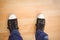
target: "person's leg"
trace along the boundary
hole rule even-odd
[[[35,38],[36,36],[36,40],[48,40],[48,34],[47,34],[39,29],[36,31]]]
[[[48,35],[44,32],[45,22],[45,18],[43,14],[39,14],[37,18],[36,27],[36,35],[35,33],[36,40],[48,40]]]
[[[18,29],[17,31],[16,29],[12,31],[10,35],[8,40],[23,40],[19,32],[18,33]]]
[[[13,14],[11,14],[8,19],[8,28],[10,32],[10,35],[8,40],[23,40],[18,30],[18,24],[16,16]]]

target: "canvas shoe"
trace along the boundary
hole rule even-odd
[[[11,32],[16,29],[18,30],[18,24],[17,19],[15,15],[16,14],[10,14],[8,18],[8,28],[10,32]]]

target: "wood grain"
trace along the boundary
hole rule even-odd
[[[23,40],[35,40],[35,31],[36,27],[35,27],[37,15],[40,13],[44,13],[46,21],[45,30],[46,34],[47,32],[49,36],[49,40],[60,40],[60,34],[59,36],[60,32],[60,8],[58,4],[58,6],[53,3],[53,0],[44,0],[46,1],[38,0],[0,0],[0,5],[1,3],[0,8],[0,40],[8,40],[8,38],[10,34],[9,35],[9,30],[7,28],[7,22],[9,14],[12,13],[16,14],[18,21],[19,32],[20,32],[23,38]]]

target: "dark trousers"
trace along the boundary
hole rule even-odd
[[[37,30],[35,35],[36,39],[37,40],[48,40],[48,35],[44,32],[40,30]],[[10,35],[8,40],[23,40],[19,32],[17,31],[19,30],[13,30]]]
[[[8,40],[23,40],[19,32],[17,31],[19,30],[13,30],[10,35]]]

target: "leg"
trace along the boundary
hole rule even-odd
[[[19,32],[17,31],[19,30],[13,30],[10,35],[8,40],[23,40]]]
[[[44,32],[40,30],[37,30],[35,35],[36,39],[37,40],[48,40],[48,34],[47,34]]]
[[[18,24],[16,16],[13,14],[11,14],[8,19],[8,28],[10,32],[10,35],[8,40],[23,40],[19,32],[18,31]]]
[[[36,36],[35,34],[36,40],[48,40],[48,35],[44,32],[45,22],[45,18],[43,14],[39,14],[37,18],[36,27]]]

